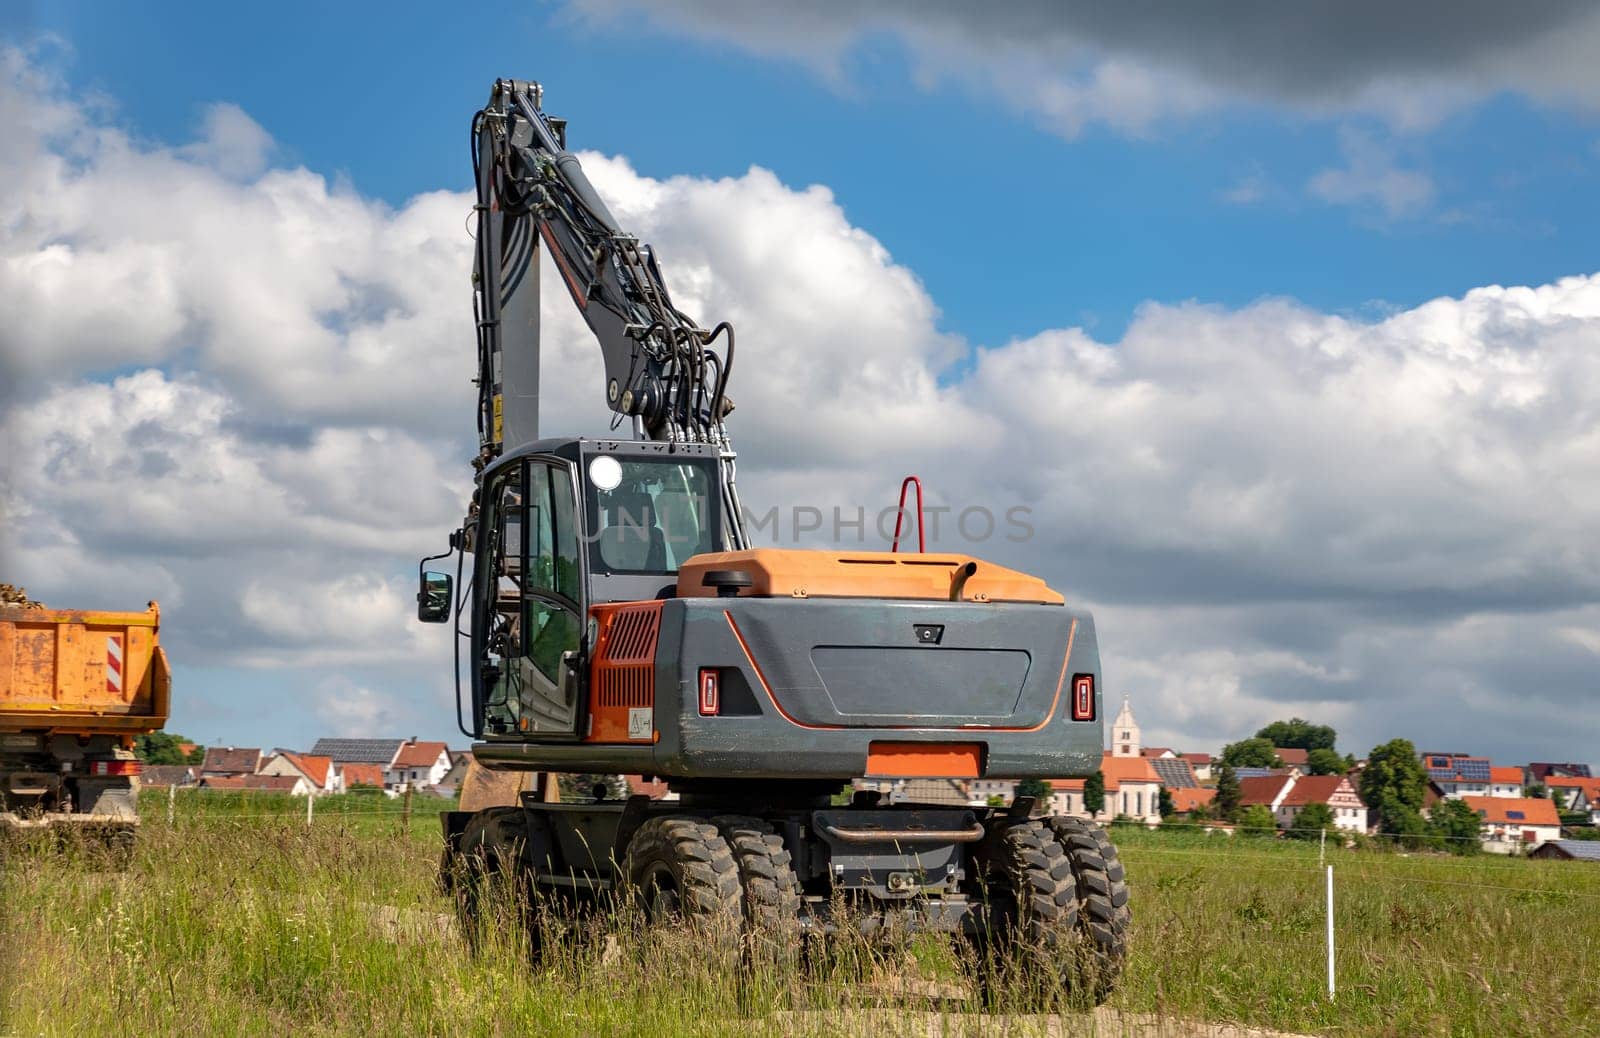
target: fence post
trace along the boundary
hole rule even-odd
[[[1327,952],[1327,988],[1329,1000],[1335,1000],[1335,959],[1333,867],[1329,864],[1326,868],[1326,930]]]
[[[1319,864],[1323,864],[1325,860],[1325,848],[1327,832],[1326,826],[1319,830]]]
[[[175,803],[177,791],[177,784],[175,781],[169,784],[169,792],[167,810],[167,823],[170,829],[173,825],[175,816]]]
[[[407,783],[404,791],[403,800],[403,807],[402,818],[404,831],[409,835],[409,826],[411,815],[412,785]]]
[[[308,791],[306,799],[306,823],[308,828],[312,827],[313,815],[313,807],[316,796]]]

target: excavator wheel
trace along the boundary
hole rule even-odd
[[[623,877],[632,888],[649,924],[687,923],[701,927],[717,938],[737,937],[743,910],[743,894],[737,859],[717,826],[700,818],[681,816],[654,817],[641,825],[630,841],[623,862]]]
[[[790,855],[772,825],[758,818],[726,815],[713,818],[712,822],[733,854],[742,888],[743,915],[749,951],[786,958],[797,949],[799,925],[798,916],[800,901]]]
[[[980,894],[986,903],[985,928],[975,939],[976,973],[981,998],[987,1005],[1016,1007],[1019,1002],[1043,1008],[1062,985],[1057,982],[1064,956],[1074,955],[1079,902],[1072,864],[1051,828],[1042,820],[1026,820],[1001,827],[978,846],[975,856]]]
[[[1082,819],[1066,816],[1053,816],[1046,823],[1064,849],[1071,864],[1077,891],[1079,932],[1086,940],[1090,954],[1086,965],[1091,974],[1088,980],[1097,1002],[1109,996],[1126,960],[1131,912],[1124,866],[1113,843],[1102,827]]]
[[[542,819],[531,820],[521,807],[496,807],[479,811],[468,821],[461,837],[459,854],[453,867],[458,870],[453,886],[459,923],[469,947],[475,953],[481,950],[491,927],[519,926],[528,938],[530,955],[536,961],[541,950],[539,922],[535,915],[536,895],[535,879],[539,865],[548,866],[551,844],[550,834]]]

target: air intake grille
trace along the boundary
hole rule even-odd
[[[598,663],[595,669],[597,706],[619,708],[652,707],[654,698],[654,656],[660,627],[661,603],[653,602],[617,606],[603,634]]]

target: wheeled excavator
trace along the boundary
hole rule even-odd
[[[448,551],[420,563],[419,620],[457,623],[458,723],[487,769],[641,775],[664,782],[675,798],[556,799],[529,791],[517,805],[443,814],[447,876],[510,869],[533,898],[628,892],[652,919],[693,916],[752,931],[774,927],[800,941],[847,926],[884,925],[957,934],[994,948],[1025,941],[1093,959],[1102,995],[1123,961],[1130,917],[1122,863],[1102,829],[1072,816],[1040,817],[1026,795],[1003,807],[906,802],[867,788],[844,798],[852,780],[951,779],[1086,778],[1101,767],[1103,690],[1093,619],[1035,577],[960,554],[781,549],[751,545],[737,489],[729,422],[736,336],[727,322],[703,326],[674,303],[653,248],[622,229],[567,145],[565,122],[546,114],[538,82],[499,79],[472,123],[479,450],[472,504]],[[539,261],[545,251],[601,349],[614,438],[545,438],[539,432]],[[425,567],[455,555],[455,575]]]

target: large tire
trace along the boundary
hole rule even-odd
[[[711,928],[720,933],[737,934],[743,909],[740,876],[734,853],[715,825],[695,817],[665,816],[646,820],[633,835],[624,856],[623,875],[639,900],[647,920],[652,923],[670,923],[677,920]]]
[[[759,950],[785,957],[795,951],[798,937],[800,900],[790,854],[771,824],[754,817],[728,815],[715,817],[712,821],[733,854],[742,890],[743,917],[751,951]]]
[[[1064,849],[1072,868],[1077,890],[1079,931],[1085,939],[1090,953],[1086,964],[1093,974],[1088,979],[1097,1002],[1109,997],[1122,970],[1127,956],[1131,911],[1124,866],[1113,843],[1101,826],[1068,815],[1048,818],[1048,825]]]
[[[458,918],[463,935],[474,954],[481,949],[490,926],[503,930],[518,926],[526,936],[529,954],[536,962],[541,952],[540,922],[536,916],[537,896],[536,878],[541,869],[548,869],[552,847],[548,828],[542,819],[531,819],[522,807],[494,807],[477,812],[468,821],[462,833],[453,884]]]
[[[1073,871],[1064,850],[1048,826],[1038,820],[1011,822],[997,818],[989,836],[974,849],[977,892],[983,903],[983,925],[972,941],[979,997],[985,1005],[994,1010],[1027,1011],[1051,1009],[1072,986],[1062,967],[1062,958],[1076,955],[1078,903]]]
[[[994,944],[1009,946],[1020,944],[1041,949],[1053,949],[1071,940],[1077,920],[1078,903],[1073,870],[1065,852],[1048,826],[1035,819],[1007,825],[985,843],[979,852],[980,870],[992,913],[998,913]]]

